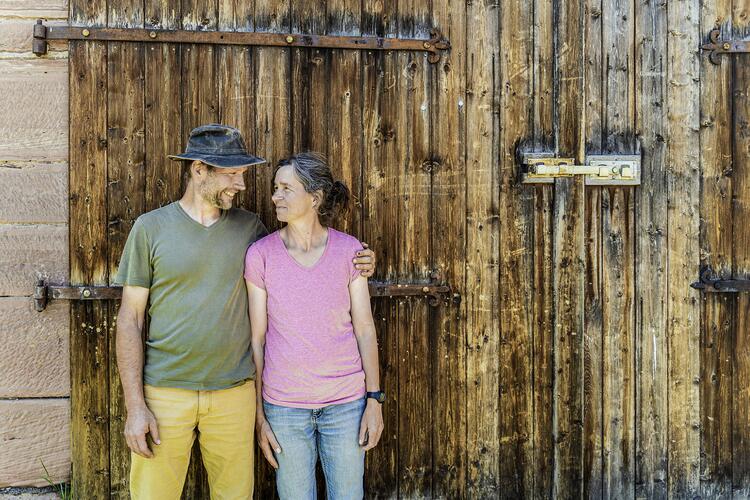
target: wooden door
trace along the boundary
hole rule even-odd
[[[727,279],[750,279],[750,55],[734,54],[730,56],[720,56],[718,66],[705,59],[701,66],[701,158],[703,162],[701,201],[701,266],[711,266],[716,277]],[[747,498],[750,494],[750,395],[747,388],[750,384],[750,293],[716,293],[704,292],[701,297],[700,381],[701,427],[701,488],[704,498]],[[745,1],[717,2],[706,14],[706,20],[716,19],[723,40],[743,40],[750,36],[748,17],[749,3]]]
[[[461,50],[433,66],[422,52],[384,52],[128,42],[76,41],[70,42],[70,151],[71,283],[106,286],[113,278],[130,228],[139,215],[180,198],[180,167],[166,156],[181,151],[192,127],[213,121],[239,127],[250,150],[269,160],[269,165],[251,169],[238,204],[259,214],[270,230],[278,227],[270,201],[272,165],[295,151],[314,150],[326,153],[337,175],[349,185],[356,200],[350,215],[337,226],[367,241],[379,256],[376,279],[397,283],[425,283],[434,278],[463,287],[464,194],[460,181],[463,169],[461,102],[463,89],[463,67]],[[367,456],[366,486],[369,496],[462,496],[465,485],[464,371],[465,367],[461,300],[447,300],[435,307],[420,298],[378,298],[373,303],[379,336],[382,382],[389,399],[384,408],[386,428],[381,444]],[[429,28],[443,25],[455,46],[462,47],[464,10],[439,6],[425,0],[400,5],[330,0],[325,8],[309,0],[230,2],[207,0],[183,2],[112,0],[70,0],[70,24],[76,26],[141,27],[158,29],[243,30],[429,38]],[[79,498],[128,497],[129,454],[122,436],[125,412],[114,356],[117,302],[73,302],[71,346],[73,482]],[[207,498],[208,488],[196,445],[183,497]],[[259,453],[255,496],[266,499],[274,496],[273,475]]]

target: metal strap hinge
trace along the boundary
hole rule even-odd
[[[555,178],[576,176],[578,175],[585,176],[585,185],[640,185],[640,155],[587,155],[584,165],[577,165],[574,158],[555,158],[552,153],[524,153],[523,158],[523,163],[525,170],[522,175],[523,184],[536,183],[553,183]]]
[[[40,312],[44,310],[50,300],[79,300],[83,301],[100,300],[119,300],[122,295],[122,286],[95,286],[49,285],[43,280],[38,280],[33,297],[36,311]],[[460,302],[460,296],[452,291],[451,287],[445,284],[439,284],[434,276],[429,283],[418,283],[396,284],[385,282],[369,282],[369,289],[371,297],[388,297],[423,296],[427,298],[430,305],[435,306],[439,305],[442,300],[451,300],[455,303]]]
[[[720,54],[743,53],[750,53],[750,40],[721,40],[721,30],[717,29],[713,29],[709,35],[710,43],[707,43],[701,46],[701,49],[705,51],[709,51],[709,60],[714,64],[721,64],[718,57]]]
[[[450,49],[450,43],[438,29],[430,30],[430,39],[409,39],[368,36],[338,36],[284,33],[176,30],[58,26],[46,27],[40,18],[33,30],[33,52],[37,55],[47,54],[47,40],[85,40],[142,42],[157,43],[178,43],[290,47],[311,47],[318,48],[393,51],[416,51],[427,52],[429,63],[437,63],[440,59],[442,52]]]
[[[705,292],[724,293],[729,293],[750,292],[750,279],[722,279],[717,277],[710,266],[706,266],[701,269],[698,281],[691,284],[691,287]]]

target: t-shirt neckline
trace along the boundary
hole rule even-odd
[[[293,262],[296,266],[303,270],[308,271],[316,269],[324,260],[329,252],[333,235],[333,231],[331,228],[327,228],[327,238],[326,245],[323,252],[316,262],[310,266],[305,266],[298,262],[289,252],[280,235],[280,230],[276,230],[275,234],[277,241],[287,258]]]
[[[201,229],[205,231],[210,231],[219,226],[225,221],[228,210],[220,209],[220,215],[219,219],[209,226],[205,226],[191,217],[184,209],[181,205],[179,201],[173,202],[176,207],[178,212],[191,223],[196,227]]]

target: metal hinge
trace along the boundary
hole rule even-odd
[[[715,29],[710,32],[709,37],[711,43],[708,43],[701,46],[701,49],[705,51],[709,51],[709,60],[716,65],[720,64],[718,57],[720,54],[741,53],[750,53],[750,41],[744,40],[721,40],[721,30]]]
[[[690,286],[695,289],[701,290],[705,292],[726,293],[750,292],[750,279],[722,279],[716,276],[713,270],[709,265],[701,269],[698,281],[694,282]]]
[[[574,158],[557,158],[551,153],[524,153],[522,160],[525,170],[522,174],[522,183],[526,184],[537,183],[553,183],[555,178],[568,177],[579,175],[585,176],[585,185],[639,185],[641,177],[640,155],[590,155],[586,157],[584,165],[576,165]]]
[[[38,280],[33,296],[36,311],[40,312],[45,309],[50,300],[79,300],[83,301],[102,300],[119,300],[122,295],[122,286],[49,285],[43,280]],[[438,283],[435,274],[429,283],[394,284],[386,282],[369,282],[369,289],[371,297],[425,296],[431,306],[438,306],[442,300],[451,300],[455,303],[460,303],[460,295],[453,292],[449,285]]]
[[[418,51],[427,52],[429,63],[437,63],[440,59],[442,51],[450,50],[450,43],[437,28],[430,30],[430,39],[411,39],[365,36],[335,36],[283,33],[174,30],[59,26],[47,27],[40,18],[33,29],[33,53],[39,56],[47,53],[47,40],[79,40],[122,41],[160,43],[177,43],[290,47],[306,47],[340,49],[400,51]]]

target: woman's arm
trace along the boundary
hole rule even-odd
[[[366,391],[375,392],[380,390],[377,336],[371,309],[367,278],[360,276],[353,280],[349,286],[352,323],[362,361],[363,369],[365,373]],[[359,441],[365,451],[376,446],[381,436],[384,427],[381,404],[374,399],[368,398],[366,407],[360,427]]]
[[[262,376],[264,365],[264,354],[267,325],[267,295],[265,291],[246,279],[248,294],[249,314],[251,325],[251,348],[256,370],[255,380],[256,392],[256,433],[259,445],[268,461],[274,468],[279,468],[274,456],[271,447],[278,453],[282,451],[264,415],[262,393]]]

